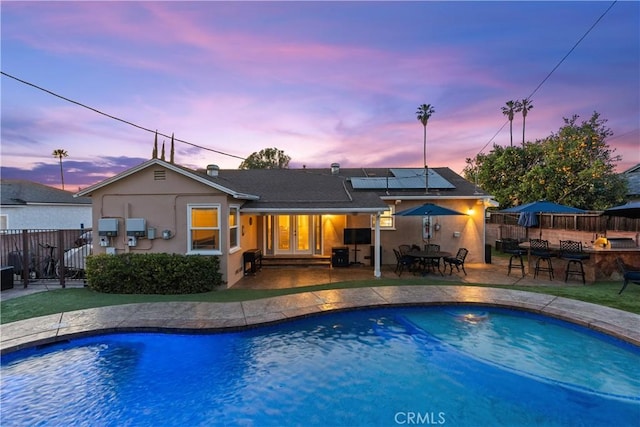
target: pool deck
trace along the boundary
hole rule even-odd
[[[499,259],[490,264],[470,264],[466,267],[467,275],[454,271],[452,275],[429,275],[423,278],[425,285],[369,287],[334,290],[320,290],[250,301],[223,303],[185,302],[130,304],[59,313],[0,325],[0,354],[72,338],[103,333],[134,331],[203,332],[236,330],[339,310],[389,306],[418,305],[470,304],[519,309],[563,319],[616,337],[640,347],[640,315],[607,307],[550,295],[500,288],[476,287],[473,283],[490,283],[504,285],[518,285],[583,286],[581,282],[573,281],[566,283],[558,278],[552,281],[542,275],[534,279],[530,273],[523,276],[517,272],[508,276],[505,259]],[[233,288],[244,289],[277,289],[339,282],[347,280],[374,280],[372,269],[366,267],[341,269],[340,268],[266,268],[254,276],[246,276]],[[59,289],[57,285],[34,282],[25,289],[20,283],[13,289],[2,291],[0,298],[4,300],[33,293]],[[618,298],[637,298],[640,290],[634,286]],[[398,278],[392,267],[388,266],[382,270],[382,278]],[[81,287],[83,282],[69,283],[68,287]]]
[[[219,303],[185,302],[132,304],[74,311],[39,317],[0,325],[1,346],[0,351],[3,354],[21,349],[78,337],[103,333],[134,331],[198,332],[235,330],[339,310],[373,307],[419,305],[469,304],[520,309],[570,321],[614,336],[640,346],[640,315],[606,307],[550,295],[504,289],[468,286],[431,286],[394,286],[315,291],[243,302]]]

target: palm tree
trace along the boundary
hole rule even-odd
[[[428,192],[428,172],[426,156],[426,128],[428,121],[431,116],[436,110],[429,104],[423,104],[418,107],[416,112],[417,118],[422,124],[424,129],[424,143],[423,156],[425,172],[425,193]]]
[[[525,127],[526,119],[529,109],[530,111],[533,107],[532,101],[529,99],[523,99],[520,104],[520,108],[522,112],[523,118],[523,137],[522,141],[523,147],[524,149],[525,139]]]
[[[64,178],[63,173],[62,158],[64,157],[68,157],[68,154],[66,150],[62,149],[55,149],[52,154],[55,157],[59,158],[60,167],[61,179],[62,188],[64,191]]]
[[[507,116],[510,123],[510,145],[513,146],[513,133],[512,124],[514,117],[514,113],[520,110],[521,106],[519,101],[510,100],[506,102],[506,107],[502,107],[502,111],[503,115]]]

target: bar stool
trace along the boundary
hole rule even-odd
[[[535,279],[540,271],[545,272],[545,271],[549,273],[550,280],[553,280],[554,276],[553,267],[551,259],[554,255],[549,249],[548,242],[547,240],[535,239],[530,239],[530,247],[531,255],[539,258],[536,261],[534,273],[534,277]],[[546,262],[546,267],[540,264],[542,262]]]
[[[510,275],[512,268],[517,268],[521,269],[521,273],[523,278],[525,276],[525,272],[523,259],[523,255],[526,255],[527,251],[519,247],[519,243],[517,240],[509,239],[503,239],[503,252],[511,255],[509,260],[508,271],[508,276]],[[517,261],[520,261],[518,266]]]
[[[589,255],[582,251],[582,243],[578,241],[565,240],[567,241],[560,240],[560,258],[567,261],[567,264],[565,272],[565,284],[567,281],[569,276],[580,276],[584,285],[585,283],[585,274],[582,260],[589,259]]]

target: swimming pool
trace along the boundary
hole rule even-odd
[[[4,355],[1,364],[2,386],[0,394],[3,425],[182,425],[249,425],[260,426],[303,425],[451,425],[458,426],[499,425],[633,425],[640,416],[640,348],[559,320],[516,311],[462,306],[388,308],[328,314],[240,332],[206,335],[129,333],[97,336]]]

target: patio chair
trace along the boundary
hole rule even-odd
[[[616,263],[621,274],[623,279],[623,285],[620,291],[619,290],[619,295],[625,290],[629,282],[640,285],[640,269],[634,269],[624,263],[621,257],[616,257]]]
[[[395,270],[396,274],[400,277],[405,268],[409,271],[411,271],[414,263],[416,262],[417,258],[410,257],[405,255],[401,254],[399,250],[393,248],[393,251],[396,257],[397,262]]]
[[[550,280],[553,280],[554,274],[551,258],[555,256],[549,249],[548,241],[539,239],[530,239],[530,250],[531,255],[537,257],[534,273],[534,277],[535,279],[540,271],[545,272],[545,271],[549,273]],[[543,262],[546,263],[546,267],[540,264]]]
[[[519,268],[523,278],[525,275],[525,271],[523,259],[523,256],[527,254],[527,251],[521,248],[518,241],[513,239],[504,239],[502,243],[503,245],[503,253],[510,254],[508,269],[508,276],[509,276],[513,268]]]
[[[567,261],[567,264],[565,272],[565,284],[567,281],[569,276],[580,276],[584,285],[585,283],[585,273],[584,271],[583,260],[589,259],[589,255],[582,251],[582,243],[578,241],[566,240],[560,240],[560,258]]]
[[[433,271],[435,274],[436,268],[439,273],[440,271],[440,258],[427,258],[425,262],[424,268]],[[431,252],[436,253],[441,251],[441,246],[438,244],[425,244],[425,252]]]
[[[446,268],[446,264],[449,264],[450,272],[450,276],[452,273],[454,265],[459,273],[461,267],[465,275],[467,275],[466,271],[464,267],[464,263],[467,255],[468,255],[468,250],[465,248],[459,248],[456,256],[448,257],[444,257],[445,270]]]
[[[400,244],[398,248],[401,255],[405,255],[412,250],[413,250],[411,245],[405,244]]]

